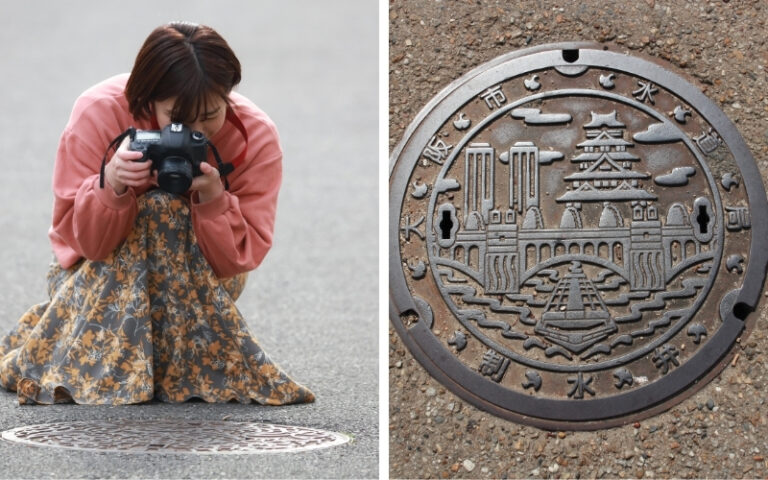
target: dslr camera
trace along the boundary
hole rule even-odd
[[[207,152],[209,143],[205,136],[199,131],[193,131],[188,127],[180,123],[172,123],[161,130],[133,130],[130,135],[129,149],[135,151],[142,152],[143,158],[136,160],[142,162],[152,160],[152,171],[157,170],[159,187],[170,193],[182,194],[188,191],[194,177],[201,175],[200,164],[207,161]]]

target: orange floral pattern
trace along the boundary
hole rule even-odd
[[[73,401],[82,404],[132,404],[156,399],[167,402],[182,402],[194,397],[210,402],[233,401],[277,405],[315,401],[313,393],[292,380],[270,360],[249,332],[234,302],[243,290],[246,274],[218,280],[199,249],[191,223],[189,207],[185,199],[155,189],[139,198],[139,214],[130,235],[106,260],[84,261],[65,271],[55,262],[48,273],[49,301],[32,307],[9,334],[0,340],[0,386],[18,393],[19,403],[48,404]]]

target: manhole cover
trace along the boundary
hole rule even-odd
[[[749,332],[763,284],[766,265],[766,196],[758,170],[741,136],[721,111],[691,84],[651,61],[581,44],[544,46],[504,56],[474,70],[444,89],[416,118],[393,153],[390,180],[390,292],[392,322],[410,351],[434,377],[462,398],[496,415],[547,428],[590,429],[614,425],[657,413],[682,400],[719,371],[737,337]]]
[[[2,439],[32,445],[82,450],[113,451],[132,453],[185,453],[208,454],[241,454],[295,452],[330,447],[348,442],[350,437],[338,433],[303,427],[257,423],[227,422],[199,422],[166,420],[138,421],[125,420],[114,422],[79,422],[43,424],[20,427],[2,432]]]

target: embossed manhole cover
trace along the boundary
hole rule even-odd
[[[55,423],[25,426],[2,432],[2,439],[32,445],[82,450],[113,451],[132,453],[185,453],[208,454],[239,454],[295,452],[330,447],[348,442],[351,438],[339,433],[303,427],[260,423],[158,420],[146,421],[125,420],[113,422],[83,422]]]
[[[404,342],[427,370],[460,397],[496,415],[547,428],[591,429],[618,424],[660,412],[678,402],[719,372],[738,336],[748,334],[764,281],[766,265],[766,197],[760,174],[742,138],[726,116],[694,86],[654,62],[581,44],[546,46],[502,56],[474,70],[444,89],[416,118],[393,153],[390,180],[390,280],[391,320]]]

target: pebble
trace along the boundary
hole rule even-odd
[[[523,35],[523,31],[521,29],[517,28],[513,28],[508,32],[510,36],[509,38],[511,39],[515,39],[520,37]]]
[[[713,399],[711,398],[709,398],[706,403],[707,408],[711,411],[712,410],[714,409],[715,405],[715,403]]]
[[[430,397],[434,397],[436,394],[437,393],[435,388],[433,387],[428,387],[425,393],[426,393],[426,396]]]
[[[462,465],[466,471],[471,472],[475,469],[476,465],[472,460],[467,459],[462,462]]]

